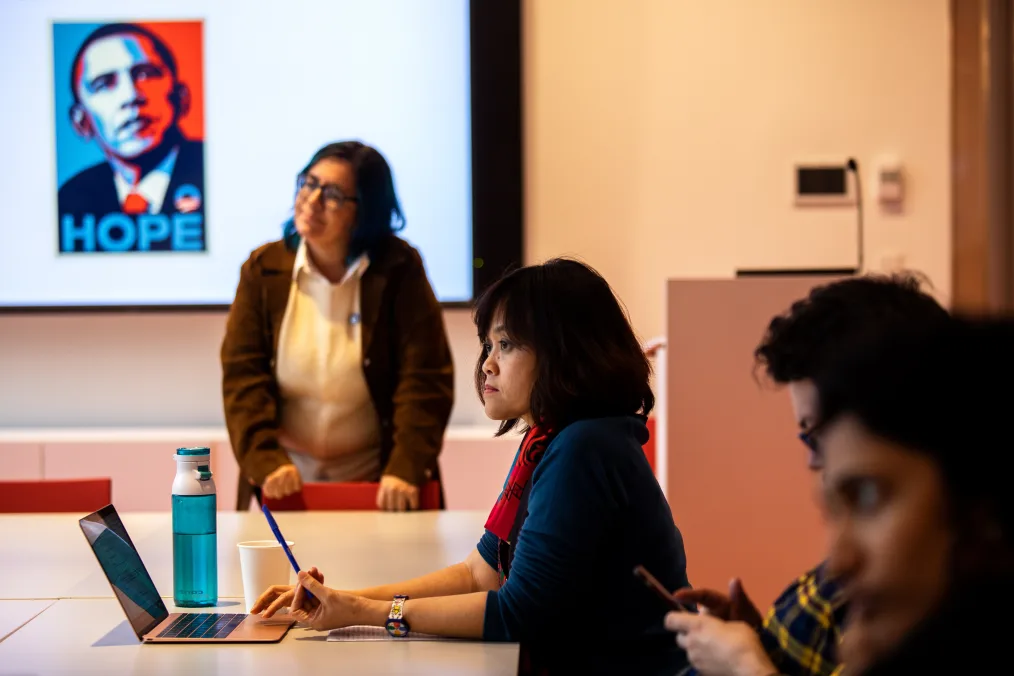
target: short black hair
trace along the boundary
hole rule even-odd
[[[165,42],[151,31],[137,24],[129,23],[114,23],[101,26],[87,36],[76,53],[71,65],[70,84],[75,103],[80,103],[80,99],[77,89],[77,73],[86,50],[95,42],[106,37],[117,35],[136,35],[149,39],[152,43],[155,50],[172,75],[174,81],[178,82],[178,66],[174,55]]]
[[[929,330],[904,329],[883,334],[855,348],[816,378],[820,414],[816,426],[822,430],[844,416],[852,416],[871,434],[930,457],[938,465],[959,534],[973,539],[984,515],[993,522],[991,538],[1007,548],[1014,546],[1014,496],[1008,483],[1014,464],[1008,424],[1014,403],[1014,319],[953,318]]]
[[[511,339],[535,354],[537,372],[529,408],[534,419],[549,428],[557,431],[572,422],[582,419],[641,414],[647,416],[655,404],[650,385],[651,367],[631,326],[625,311],[604,278],[584,263],[569,258],[556,258],[542,264],[515,269],[490,286],[475,303],[474,317],[479,339],[484,346],[475,367],[475,385],[481,401],[486,378],[482,367],[488,352],[485,345],[492,322],[502,312],[505,332]],[[498,437],[514,428],[519,420],[514,419],[501,422]]]
[[[815,287],[807,296],[793,303],[787,312],[772,318],[761,342],[755,350],[755,365],[764,368],[768,376],[778,384],[815,378],[828,364],[832,364],[854,344],[866,340],[868,335],[890,330],[894,326],[931,326],[948,318],[948,313],[933,297],[921,290],[920,278],[910,273],[889,276],[871,275],[850,278]]]
[[[350,164],[356,179],[357,223],[350,242],[347,260],[352,261],[363,253],[371,253],[392,234],[405,228],[405,218],[395,188],[392,170],[384,157],[377,149],[358,141],[344,141],[326,144],[316,152],[298,175],[303,175],[323,159],[336,159]],[[289,250],[295,250],[301,240],[291,217],[283,225],[283,238]]]

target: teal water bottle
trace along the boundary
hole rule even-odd
[[[174,603],[181,607],[204,607],[217,605],[218,597],[217,564],[217,512],[216,491],[210,468],[210,449],[206,447],[178,448],[174,457],[177,465],[172,494],[173,557]]]

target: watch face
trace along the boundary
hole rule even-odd
[[[402,637],[407,636],[409,629],[407,624],[404,620],[398,619],[388,619],[386,626],[387,631],[393,636],[398,637]]]

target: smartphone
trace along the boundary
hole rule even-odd
[[[689,612],[689,609],[676,599],[672,595],[656,578],[641,565],[637,565],[633,571],[634,575],[640,579],[645,585],[651,589],[673,610]]]

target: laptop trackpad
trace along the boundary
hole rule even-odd
[[[267,625],[290,624],[296,622],[287,608],[278,612],[269,618],[264,618],[259,615],[251,614],[250,618],[258,624],[263,625]]]

